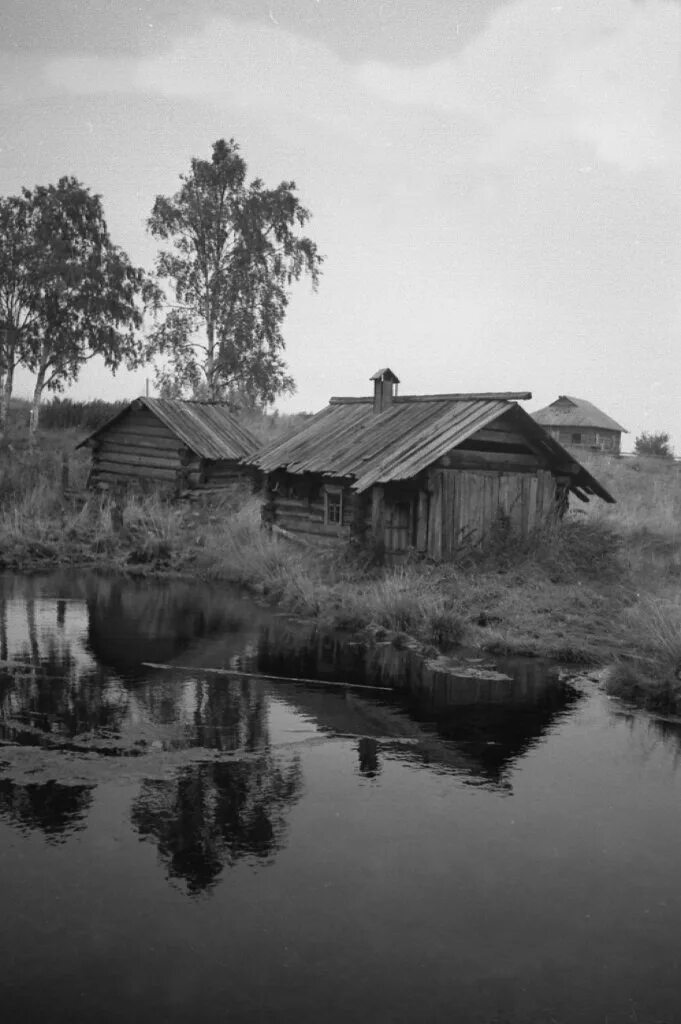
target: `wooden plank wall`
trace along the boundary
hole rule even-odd
[[[123,483],[131,478],[151,481],[162,484],[174,484],[181,469],[198,472],[198,465],[192,465],[192,457],[188,458],[182,442],[159,420],[147,409],[132,409],[96,439],[93,446],[92,482]]]
[[[512,533],[525,537],[555,509],[555,480],[549,470],[538,470],[534,473],[479,471],[437,468],[431,471],[429,483],[431,494],[428,525],[428,553],[437,560],[451,558],[460,546],[467,544],[477,545],[486,539],[495,523],[504,516]]]

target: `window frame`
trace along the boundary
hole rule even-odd
[[[341,486],[325,485],[324,490],[324,526],[341,527],[343,523],[343,513],[344,509],[343,494],[343,489]],[[334,509],[334,517],[336,508],[337,510],[338,519],[330,517],[330,509]]]

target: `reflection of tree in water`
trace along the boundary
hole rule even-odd
[[[69,611],[65,599],[44,600],[29,587],[27,594],[20,593],[8,599],[0,592],[0,651],[11,663],[0,672],[0,719],[3,723],[3,733],[24,742],[38,742],[40,734],[56,739],[87,733],[117,730],[126,711],[127,696],[121,686],[106,675],[83,651],[79,643],[80,634],[66,628],[74,613]],[[8,626],[10,599],[13,605],[15,618],[12,637]],[[77,629],[79,609],[74,621]]]
[[[88,615],[88,647],[97,660],[131,681],[144,679],[148,671],[141,667],[143,661],[162,663],[171,662],[198,642],[212,636],[238,632],[244,627],[247,612],[237,599],[204,587],[179,582],[135,581],[100,577],[89,580],[87,601]]]
[[[137,686],[134,692],[135,700],[154,724],[171,727],[164,735],[164,743],[170,748],[203,747],[207,749],[225,751],[262,749],[268,742],[267,708],[265,696],[257,686],[246,680],[239,682],[195,673],[188,675],[164,675]]]
[[[367,778],[376,778],[382,771],[379,756],[379,745],[375,738],[367,737],[361,737],[358,741],[357,749],[359,764],[359,771],[361,775]]]
[[[134,826],[143,838],[154,840],[171,877],[184,879],[189,893],[195,895],[213,886],[224,867],[244,858],[265,861],[283,847],[286,826],[284,813],[300,796],[302,779],[300,762],[297,757],[285,765],[266,754],[255,759],[215,764],[196,764],[182,769],[174,778],[166,780],[146,780],[132,808],[131,817]]]
[[[50,842],[63,842],[68,834],[84,828],[84,820],[91,801],[91,787],[82,785],[66,785],[51,781],[41,784],[19,784],[7,779],[0,779],[0,815],[23,830],[42,830]]]
[[[53,737],[71,737],[85,733],[103,733],[117,730],[127,710],[127,696],[124,690],[116,684],[99,668],[85,669],[76,662],[68,648],[59,647],[52,636],[42,643],[42,651],[38,660],[31,659],[15,668],[3,670],[0,674],[0,709],[5,723],[13,720]]]

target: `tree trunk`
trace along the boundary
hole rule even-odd
[[[216,385],[215,334],[214,325],[208,317],[207,319],[206,329],[207,333],[207,342],[205,372],[208,396],[211,401],[215,401],[218,396],[216,393]]]
[[[0,435],[5,432],[6,427],[10,400],[13,388],[14,366],[14,361],[12,356],[5,374],[0,393]]]
[[[36,440],[36,432],[39,424],[40,406],[44,386],[46,369],[41,366],[37,374],[34,389],[29,425],[29,440],[30,444],[34,444]]]

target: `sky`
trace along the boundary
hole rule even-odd
[[[667,430],[681,454],[681,7],[679,0],[191,0],[3,0],[0,12],[0,195],[72,174],[101,196],[112,237],[136,263],[152,269],[156,248],[144,225],[156,195],[174,193],[193,156],[208,158],[217,138],[235,138],[253,176],[270,186],[292,179],[311,217],[306,229],[326,258],[316,294],[304,279],[296,285],[284,328],[287,361],[298,392],[276,405],[283,412],[316,411],[333,395],[369,394],[371,373],[388,365],[399,375],[401,393],[531,390],[530,412],[567,393],[592,401],[629,430],[625,451],[641,431]],[[132,398],[154,384],[151,369],[115,375],[92,362],[68,393],[74,398]],[[28,394],[32,380],[21,373],[16,393]]]

